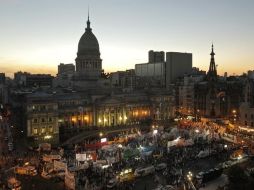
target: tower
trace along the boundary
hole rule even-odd
[[[89,13],[88,15],[87,26],[85,30],[85,32],[81,37],[79,41],[78,47],[77,58],[75,59],[76,63],[76,71],[77,75],[80,80],[97,80],[101,76],[102,66],[102,61],[100,57],[99,43],[95,35],[93,34],[92,29],[90,25]]]
[[[215,63],[214,55],[215,55],[213,47],[213,43],[212,45],[212,50],[210,54],[211,56],[209,70],[207,74],[207,77],[208,81],[216,81],[217,79],[217,71]]]
[[[212,50],[210,54],[211,56],[209,70],[207,74],[208,86],[209,90],[209,94],[210,110],[210,115],[211,117],[215,117],[216,115],[215,111],[216,97],[216,91],[217,93],[216,87],[217,75],[217,71],[215,63],[214,55],[215,55],[213,47],[213,43],[212,45]]]

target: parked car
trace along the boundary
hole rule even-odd
[[[167,164],[165,163],[161,163],[155,166],[155,170],[158,171],[163,170],[167,168]]]
[[[112,189],[112,188],[116,187],[118,182],[116,178],[111,179],[108,183],[107,186],[108,189]]]
[[[155,171],[155,170],[154,166],[150,166],[142,168],[137,168],[134,173],[134,176],[138,177],[143,176],[149,175],[154,173]]]

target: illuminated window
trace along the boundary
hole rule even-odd
[[[51,126],[49,126],[49,132],[53,133],[51,132],[53,132],[53,127]]]
[[[37,128],[33,128],[33,134],[38,134],[38,129]]]
[[[44,133],[46,132],[45,127],[42,127],[41,132]]]

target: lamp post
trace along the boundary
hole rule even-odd
[[[200,110],[198,108],[196,111],[196,121],[199,121],[199,114]]]
[[[232,111],[233,124],[234,123],[235,125],[237,118],[237,112],[234,108]]]
[[[192,180],[193,176],[192,172],[189,171],[187,175],[187,179],[189,183],[191,188],[194,190],[196,190],[196,188],[193,183]]]

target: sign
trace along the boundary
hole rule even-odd
[[[43,155],[43,161],[48,162],[52,162],[54,160],[60,160],[61,158],[61,156],[59,155]]]
[[[80,162],[81,161],[86,161],[86,154],[76,154],[76,160]]]
[[[107,142],[107,138],[102,138],[101,141],[101,143],[103,143]]]

